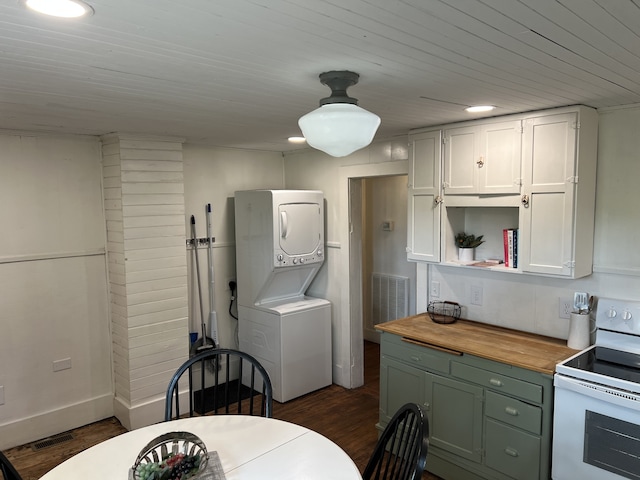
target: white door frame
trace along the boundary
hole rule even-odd
[[[357,313],[352,319],[352,305],[356,302],[361,303],[360,282],[352,285],[351,258],[351,227],[350,218],[351,208],[349,190],[350,180],[356,178],[401,175],[408,175],[408,160],[397,161],[369,164],[345,166],[339,168],[339,177],[340,209],[339,224],[341,252],[340,278],[347,279],[347,287],[343,292],[341,304],[341,317],[342,341],[340,346],[341,352],[340,358],[349,360],[350,368],[341,369],[345,377],[338,383],[349,388],[354,388],[364,385],[363,321],[361,308],[353,308]]]

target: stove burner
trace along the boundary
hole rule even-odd
[[[589,372],[596,373],[640,384],[640,355],[604,347],[596,346],[585,351],[578,356],[564,363],[566,366]]]

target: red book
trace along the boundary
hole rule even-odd
[[[503,233],[504,255],[504,263],[505,267],[509,267],[509,233],[508,229],[503,229]]]

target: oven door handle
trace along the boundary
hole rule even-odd
[[[557,389],[563,389],[573,391],[579,394],[597,399],[607,403],[617,405],[635,410],[640,410],[640,395],[626,391],[613,388],[558,374],[554,374],[554,387]]]

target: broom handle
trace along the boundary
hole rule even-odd
[[[200,274],[198,254],[197,249],[197,242],[198,244],[196,233],[195,219],[194,215],[191,215],[191,226],[193,242],[195,264],[196,266],[196,272],[198,295],[199,300],[200,312],[202,324],[202,340],[206,345],[206,327],[204,319],[204,313],[201,290]]]

